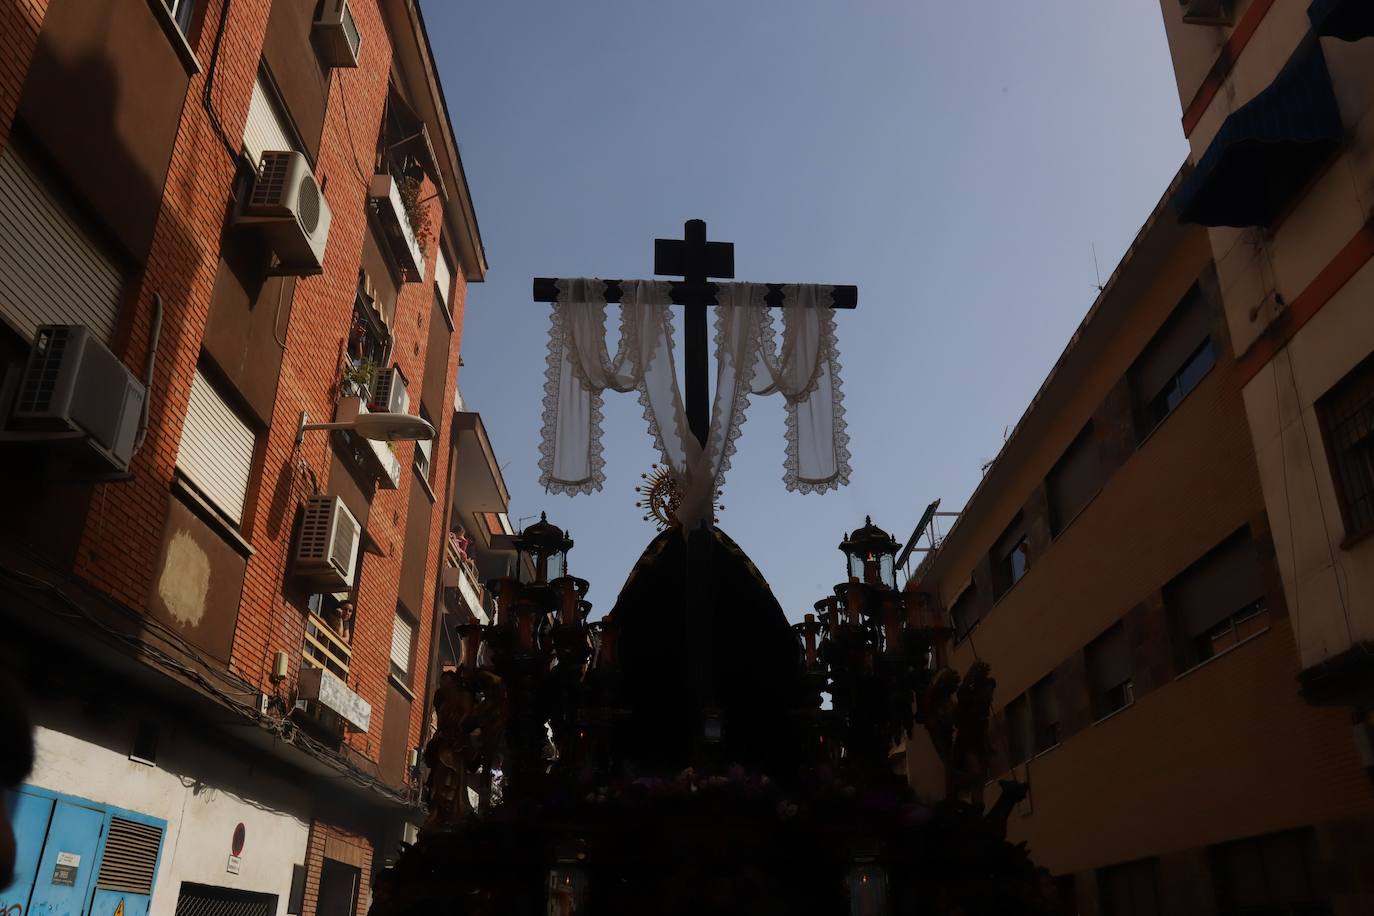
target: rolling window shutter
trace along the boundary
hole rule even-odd
[[[438,294],[447,309],[452,309],[451,294],[453,277],[451,265],[446,251],[441,247],[435,264],[435,282]]]
[[[31,340],[39,324],[81,324],[91,329],[102,342],[109,343],[118,317],[123,281],[122,273],[68,214],[64,206],[49,192],[42,179],[10,146],[0,154],[0,312],[22,336]]]
[[[1118,623],[1091,643],[1086,650],[1087,664],[1094,688],[1098,691],[1108,690],[1132,679],[1132,669],[1130,653],[1124,627]]]
[[[1043,679],[1034,685],[1030,693],[1035,725],[1041,729],[1059,722],[1060,717],[1053,675]]]
[[[1009,750],[1012,765],[1018,765],[1029,759],[1032,753],[1034,734],[1034,729],[1027,697],[1023,694],[1009,703],[1006,710]]]
[[[1170,583],[1166,591],[1166,598],[1174,610],[1185,636],[1190,639],[1203,635],[1219,623],[1263,597],[1263,591],[1254,544],[1247,529],[1241,529]]]
[[[101,889],[144,895],[151,894],[158,853],[162,837],[162,829],[157,826],[114,817],[111,822],[95,886]]]
[[[1047,483],[1054,529],[1056,533],[1063,530],[1101,487],[1102,479],[1102,466],[1093,425],[1090,421],[1082,430],[1051,471]]]
[[[410,664],[410,650],[413,633],[413,624],[398,611],[395,618],[392,636],[390,658],[391,662],[402,672],[408,672]]]
[[[264,81],[264,77],[260,73],[253,86],[248,114],[244,129],[243,143],[255,168],[260,164],[262,153],[269,150],[295,150],[296,146],[283,118],[279,113],[272,91]]]
[[[1195,284],[1139,357],[1130,372],[1136,393],[1144,401],[1149,402],[1169,383],[1212,330],[1213,314],[1210,303]]]
[[[235,523],[241,522],[252,467],[255,439],[253,431],[215,391],[198,369],[193,377],[188,407],[177,456],[177,467],[210,501]]]

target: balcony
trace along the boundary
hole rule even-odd
[[[483,624],[491,623],[491,602],[486,590],[480,583],[480,578],[473,560],[460,548],[456,535],[450,534],[447,543],[442,574],[446,601],[451,609],[463,611]]]
[[[395,490],[399,488],[401,477],[401,465],[390,443],[354,435],[351,438],[364,463],[376,478],[378,487],[382,489]],[[368,413],[368,409],[361,394],[341,397],[336,408],[334,422],[351,422],[360,414]]]
[[[337,717],[352,728],[366,732],[370,723],[370,704],[346,685],[351,659],[351,649],[347,642],[316,614],[307,614],[302,650],[302,660],[297,687],[297,699],[316,704],[332,717]]]
[[[379,173],[374,175],[369,187],[369,198],[373,209],[382,227],[392,257],[395,262],[404,281],[419,282],[423,280],[424,268],[424,254],[415,233],[401,192],[400,183],[392,174]]]

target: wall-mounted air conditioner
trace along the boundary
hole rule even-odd
[[[315,495],[307,498],[294,559],[294,570],[296,575],[327,591],[341,591],[354,587],[355,567],[362,527],[338,496]]]
[[[275,150],[263,152],[257,178],[237,223],[259,230],[280,261],[281,272],[302,276],[321,273],[332,215],[307,160],[300,152]]]
[[[408,393],[405,379],[398,366],[377,369],[369,388],[372,397],[368,404],[368,410],[372,412],[406,413],[408,408]]]
[[[79,325],[44,325],[37,328],[11,420],[22,428],[84,433],[92,450],[115,470],[126,471],[133,452],[146,391],[145,386],[111,353],[90,329]]]
[[[321,60],[330,67],[343,68],[358,68],[360,55],[361,35],[353,16],[348,0],[325,0],[312,28]]]
[[[1203,25],[1229,25],[1232,21],[1232,0],[1179,0],[1183,10],[1183,19],[1185,23]]]

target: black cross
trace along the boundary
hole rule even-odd
[[[711,279],[734,279],[734,244],[729,242],[707,241],[705,221],[691,219],[684,224],[684,239],[655,239],[654,274],[662,276],[680,276],[684,281],[670,284],[670,301],[686,308],[684,369],[685,383],[685,406],[689,427],[701,445],[705,447],[710,418],[707,307],[718,304],[718,286]],[[533,297],[536,302],[557,302],[559,280],[552,278],[534,278]],[[852,309],[857,307],[857,286],[834,286],[832,301],[834,308]],[[766,284],[770,291],[765,297],[766,304],[775,307],[782,305],[784,284]],[[622,280],[606,280],[606,302],[620,302],[622,295]]]

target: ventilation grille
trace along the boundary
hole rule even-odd
[[[69,328],[47,328],[39,332],[36,338],[25,375],[17,406],[18,411],[26,413],[44,413],[48,411],[68,347],[70,332]]]
[[[312,566],[325,562],[329,559],[330,521],[333,498],[326,496],[312,496],[307,501],[300,534],[297,559]]]
[[[280,207],[286,187],[292,162],[292,154],[288,152],[265,152],[262,158],[259,177],[254,186],[251,201],[252,206]],[[316,221],[318,221],[318,199],[316,201]]]
[[[357,55],[360,47],[361,37],[347,0],[339,0],[342,4],[341,19],[342,27],[348,44],[355,56]]]
[[[97,887],[102,889],[144,895],[151,894],[158,853],[162,836],[162,828],[115,817],[111,823],[96,883]]]
[[[247,893],[230,889],[183,883],[177,902],[175,916],[274,916],[276,895]]]
[[[320,206],[320,193],[313,176],[306,174],[302,176],[298,192],[298,206],[297,217],[306,234],[313,236],[319,225],[321,211]]]
[[[351,562],[356,546],[356,530],[353,521],[346,513],[341,511],[335,514],[333,546],[328,560],[341,574],[347,578],[350,573]]]

